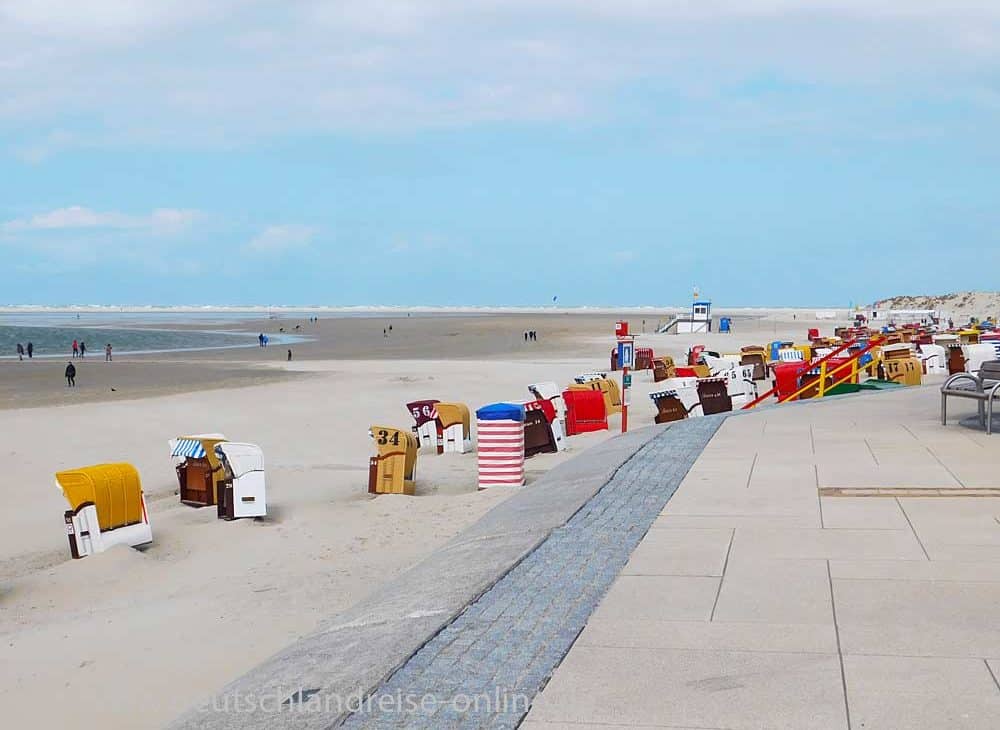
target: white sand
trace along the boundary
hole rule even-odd
[[[419,457],[418,496],[367,496],[367,456],[373,451],[366,430],[371,423],[410,425],[404,402],[421,397],[464,400],[473,407],[501,399],[527,397],[526,383],[550,378],[562,383],[594,364],[583,360],[549,364],[398,362],[304,363],[298,367],[325,371],[314,378],[264,386],[122,402],[0,412],[8,472],[0,487],[6,508],[0,515],[0,554],[4,555],[0,626],[5,652],[0,668],[0,704],[11,727],[30,724],[52,727],[87,717],[86,726],[133,728],[160,725],[413,564],[511,493],[510,488],[476,492],[476,454]],[[126,548],[71,562],[60,516],[67,505],[52,480],[57,469],[113,460],[129,460],[140,469],[149,502],[155,543],[143,553]],[[258,442],[266,452],[270,521],[217,521],[213,508],[196,510],[179,504],[166,439],[186,432],[221,431],[232,439]],[[527,462],[530,480],[573,453],[537,456]],[[575,452],[608,436],[604,433],[573,438]]]
[[[83,721],[85,727],[130,728],[159,726],[419,560],[513,492],[509,489],[475,490],[476,454],[436,456],[424,453],[419,460],[417,497],[366,495],[370,424],[411,425],[404,402],[426,397],[464,401],[473,408],[492,401],[527,397],[526,383],[545,379],[563,384],[582,371],[608,366],[591,358],[531,362],[463,361],[296,362],[291,367],[315,372],[310,378],[257,386],[124,401],[0,411],[6,473],[0,487],[5,508],[0,515],[0,633],[5,648],[0,669],[0,701],[7,725],[51,727]],[[61,519],[66,503],[53,482],[53,472],[100,461],[130,461],[140,469],[150,508],[155,544],[143,553],[125,548],[71,562]],[[269,520],[218,522],[212,508],[197,510],[179,504],[166,440],[187,433],[216,431],[261,445],[266,455]],[[737,324],[736,335],[645,336],[638,343],[679,357],[694,341],[725,352],[778,338],[802,339],[815,320],[788,317]],[[617,416],[610,432],[573,437],[569,453],[538,456],[528,461],[529,484],[548,468],[618,431]],[[648,372],[634,376],[632,427],[651,425],[654,410],[646,395],[655,388]],[[610,351],[611,335],[600,338]]]

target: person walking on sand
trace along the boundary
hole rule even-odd
[[[260,333],[258,337],[259,345],[260,347],[264,347],[264,337],[263,333]]]
[[[33,355],[34,348],[33,343],[29,341],[27,344],[27,353],[29,360],[32,359]]]
[[[84,359],[86,351],[86,346],[84,341],[80,341],[80,357]]]
[[[109,342],[105,347],[105,362],[112,362],[112,346]]]
[[[76,359],[79,355],[79,346],[78,341],[74,339],[72,343],[72,357]]]
[[[67,387],[75,387],[75,383],[76,369],[72,362],[68,362],[65,371],[65,376],[67,380]]]
[[[287,361],[289,361],[289,363],[292,359],[292,351],[293,350],[289,349],[287,351]]]
[[[24,348],[21,343],[17,343],[16,347],[16,351],[19,359],[19,361],[23,361],[24,352]]]

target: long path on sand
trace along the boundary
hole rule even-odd
[[[440,727],[563,730],[630,726],[687,728],[996,728],[1000,722],[1000,631],[1000,504],[995,477],[1000,461],[992,439],[963,425],[939,425],[936,388],[928,387],[767,409],[726,419],[694,419],[613,439],[558,467],[371,597],[227,687],[214,703],[184,716],[177,727]],[[252,701],[268,696],[278,698],[270,711]],[[242,712],[233,712],[232,698],[250,699]],[[352,694],[370,699],[359,708],[348,701]]]

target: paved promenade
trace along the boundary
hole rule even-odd
[[[626,726],[681,728],[827,730],[996,729],[1000,722],[1000,437],[937,422],[939,402],[935,387],[770,409],[726,420],[640,544],[542,693],[534,701],[523,730],[604,730]],[[975,407],[955,404],[956,416]]]
[[[690,467],[697,455],[717,430],[721,418],[700,418],[653,439],[619,468],[606,485],[569,520],[425,646],[381,687],[372,699],[372,710],[353,714],[344,724],[345,728],[372,729],[401,726],[408,728],[516,728],[527,711],[530,703],[568,651],[595,608]],[[420,696],[421,708],[407,708],[394,697]]]
[[[684,728],[703,730],[827,730],[994,729],[1000,725],[1000,439],[959,425],[939,425],[937,389],[929,387],[770,408],[737,416],[694,419],[613,439],[556,468],[402,576],[234,683],[210,704],[179,719],[175,728],[523,728],[527,730],[606,730],[623,727]],[[362,707],[341,704],[352,697],[366,699]],[[975,408],[955,404],[956,417]]]
[[[321,627],[230,684],[217,696],[179,718],[171,727],[204,730],[267,729],[323,730],[342,725],[384,727],[514,727],[523,718],[528,706],[572,644],[590,614],[723,419],[714,417],[637,431],[611,439],[552,469],[542,479],[508,499],[443,547],[348,611],[328,619]],[[479,703],[478,708],[464,708],[469,698]]]

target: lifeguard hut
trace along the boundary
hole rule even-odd
[[[711,305],[711,301],[707,300],[697,300],[692,303],[691,307],[690,314],[679,318],[677,324],[677,333],[706,333],[712,331]]]
[[[690,312],[681,312],[668,322],[658,327],[657,332],[662,334],[672,332],[676,334],[707,333],[712,331],[711,301],[699,297],[699,290],[695,287]]]

